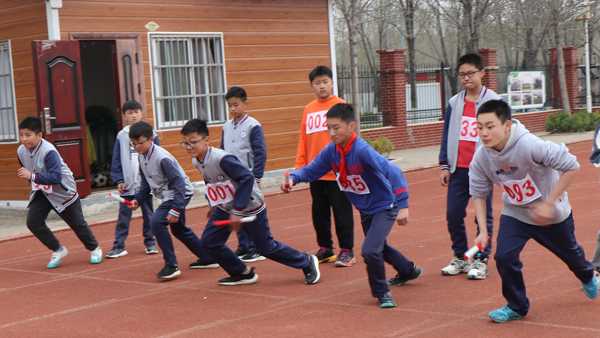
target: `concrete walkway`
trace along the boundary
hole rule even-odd
[[[405,171],[415,170],[434,167],[438,164],[439,145],[433,146],[395,151],[390,154],[391,160]],[[116,221],[118,206],[115,202],[108,200],[106,197],[110,191],[94,192],[82,201],[86,219],[90,224]],[[26,214],[26,209],[8,208],[0,208],[0,240],[19,237],[30,234],[25,224]],[[584,132],[582,133],[570,133],[560,134],[538,133],[541,138],[558,143],[572,143],[592,140],[594,132]],[[283,170],[274,170],[266,173],[262,181],[263,192],[267,195],[279,192],[279,186]],[[197,191],[188,207],[197,207],[207,205],[204,196],[204,186],[201,182],[196,184]],[[48,222],[49,227],[54,230],[63,229],[67,226],[55,213],[51,213]],[[135,211],[134,216],[141,216],[140,211]],[[588,161],[580,157],[580,161]],[[156,200],[155,206],[159,204]]]

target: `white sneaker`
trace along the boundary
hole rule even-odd
[[[90,258],[90,263],[93,264],[98,264],[102,262],[103,258],[103,255],[102,250],[99,245],[97,248],[91,251]]]
[[[68,255],[68,251],[66,247],[65,246],[61,246],[58,250],[53,252],[51,256],[51,259],[47,265],[48,270],[49,269],[54,269],[60,266],[62,259]]]
[[[486,279],[488,275],[488,271],[487,264],[486,262],[478,259],[477,259],[471,264],[470,269],[467,274],[467,278],[473,280],[482,280]]]
[[[453,276],[453,275],[457,275],[463,273],[467,273],[470,269],[470,265],[467,261],[454,257],[447,266],[441,269],[441,271],[442,275]]]

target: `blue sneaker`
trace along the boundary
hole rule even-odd
[[[96,249],[92,250],[90,254],[90,258],[89,262],[92,264],[97,264],[101,263],[103,258],[103,254],[101,248],[98,246]]]
[[[387,293],[380,297],[378,297],[379,306],[381,309],[394,308],[398,305],[396,303],[393,298],[393,297],[390,292],[387,292]]]
[[[595,273],[594,276],[591,281],[585,284],[583,284],[583,290],[586,296],[590,299],[594,299],[598,297],[598,290],[600,282],[599,278]]]
[[[51,256],[51,259],[47,265],[48,270],[49,269],[54,269],[60,266],[64,257],[68,256],[68,251],[66,247],[62,246],[58,249],[58,250],[53,252]]]
[[[488,315],[491,320],[497,323],[502,323],[514,320],[518,320],[523,318],[523,316],[522,316],[510,308],[506,305],[502,307],[489,312]]]

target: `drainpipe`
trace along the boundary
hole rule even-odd
[[[337,96],[338,94],[337,68],[336,55],[336,49],[335,26],[335,0],[328,0],[328,22],[329,38],[331,61],[331,67],[333,75],[333,94]]]
[[[46,8],[46,13],[48,33],[48,40],[61,40],[59,14],[59,9],[63,7],[62,0],[45,0]]]

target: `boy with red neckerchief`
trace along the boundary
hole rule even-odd
[[[366,263],[369,282],[372,294],[379,301],[380,308],[391,308],[397,306],[389,290],[389,285],[401,285],[420,276],[422,270],[395,249],[387,244],[386,239],[396,221],[400,225],[407,224],[408,214],[408,193],[406,180],[401,170],[379,154],[361,138],[357,138],[355,131],[356,127],[355,115],[351,105],[339,102],[326,113],[329,134],[333,142],[327,145],[310,164],[300,169],[291,172],[282,185],[282,191],[289,192],[294,184],[315,181],[331,170],[335,173],[340,190],[344,192],[352,204],[359,210],[365,238],[362,247],[361,253]],[[393,266],[397,272],[396,277],[386,281],[384,261]]]

